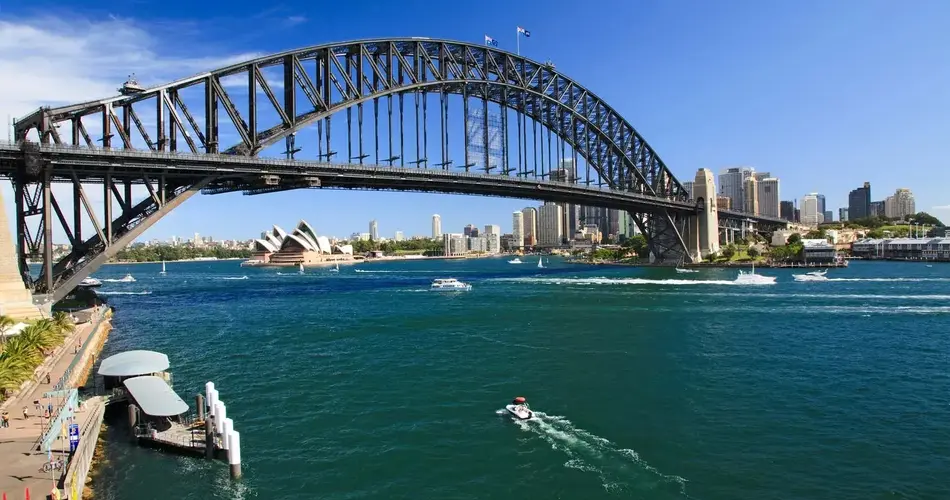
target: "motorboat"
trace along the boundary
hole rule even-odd
[[[776,277],[766,276],[755,273],[755,268],[753,263],[751,272],[746,272],[742,270],[739,270],[739,274],[734,283],[741,284],[757,285],[772,284],[776,283]]]
[[[99,280],[92,277],[87,277],[82,280],[79,285],[80,287],[89,288],[94,288],[102,286],[102,282]]]
[[[430,289],[433,291],[468,291],[473,287],[469,284],[464,283],[452,278],[446,279],[435,279],[431,285]]]
[[[524,263],[520,260],[521,259],[517,257],[513,259],[508,261],[509,264],[520,264]]]
[[[121,282],[134,282],[137,280],[129,273],[127,273],[124,277],[116,281]]]
[[[793,277],[796,281],[828,281],[829,278],[826,277],[827,271],[828,270],[814,271],[803,274],[794,274]]]
[[[534,415],[533,411],[529,408],[525,398],[519,396],[514,399],[510,405],[506,405],[505,409],[514,417],[521,420],[526,420],[532,418]]]
[[[699,271],[697,270],[677,267],[675,270],[678,273],[696,273]]]

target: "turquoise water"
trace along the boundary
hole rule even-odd
[[[762,270],[780,279],[772,286],[733,286],[735,271],[713,270],[678,276],[670,269],[586,267],[551,259],[548,269],[538,270],[531,258],[519,267],[501,259],[364,264],[342,268],[340,274],[311,269],[303,276],[239,267],[237,262],[168,263],[168,276],[158,276],[159,265],[106,266],[95,276],[116,279],[131,271],[137,283],[106,283],[101,290],[118,309],[106,353],[143,348],[168,353],[178,392],[189,402],[212,379],[242,437],[245,480],[231,484],[225,463],[182,458],[133,447],[113,428],[107,462],[94,485],[97,499],[502,498],[779,499],[846,499],[945,498],[950,461],[950,265],[854,262],[848,269],[830,271],[831,282],[795,283],[788,270]],[[524,395],[539,414],[536,420],[518,423],[498,413],[511,398]],[[426,291],[435,277],[455,277],[474,284],[471,293],[441,294]]]

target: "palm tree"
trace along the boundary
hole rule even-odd
[[[4,345],[6,338],[6,332],[16,323],[13,319],[8,316],[4,315],[0,315],[0,345]]]
[[[22,356],[10,356],[6,351],[0,358],[0,399],[6,399],[9,392],[18,388],[23,382],[31,376],[35,365]]]
[[[59,331],[66,335],[73,332],[75,328],[75,324],[73,322],[71,318],[67,313],[60,311],[54,314],[52,319],[52,323],[55,324]]]

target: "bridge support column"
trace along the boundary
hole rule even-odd
[[[0,314],[17,319],[32,319],[42,317],[41,309],[34,304],[31,292],[26,286],[17,266],[18,259],[16,250],[10,233],[8,221],[3,200],[2,192],[0,192]]]
[[[691,246],[690,251],[694,261],[699,260],[711,254],[718,253],[720,249],[718,214],[714,176],[711,170],[702,168],[698,170],[694,180],[693,196],[701,210],[693,217],[695,223],[691,225],[696,236],[697,243],[696,247]]]

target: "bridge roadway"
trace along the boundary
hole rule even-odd
[[[218,154],[192,154],[40,144],[35,144],[40,159],[53,165],[53,181],[72,181],[73,174],[86,183],[101,183],[106,174],[157,178],[162,175],[168,180],[195,181],[212,176],[217,178],[202,191],[209,193],[244,191],[248,194],[255,194],[308,187],[456,193],[554,201],[628,210],[634,212],[647,213],[666,210],[684,214],[697,213],[695,203],[630,192],[578,184],[506,175],[454,172],[438,169],[394,167],[379,165],[364,165],[277,159]],[[19,144],[0,143],[0,175],[11,177],[26,155]],[[720,210],[720,218],[740,219],[775,224],[784,220]],[[280,180],[278,185],[267,185],[264,180],[265,176],[276,176]]]

